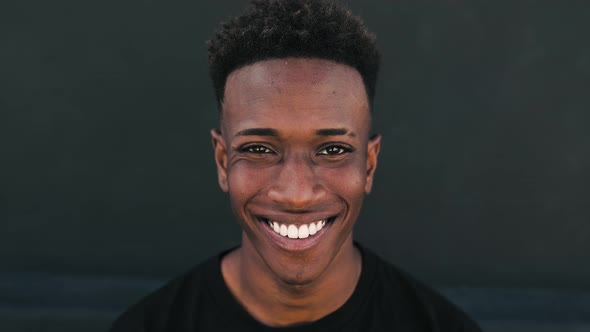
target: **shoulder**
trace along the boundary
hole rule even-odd
[[[431,331],[476,332],[482,332],[477,324],[461,309],[441,294],[408,273],[388,262],[367,249],[363,248],[363,255],[374,262],[375,299],[381,307],[397,311],[394,315],[406,321],[404,325],[413,325],[414,321],[422,323]]]
[[[112,323],[110,332],[140,332],[163,331],[167,330],[169,322],[182,322],[195,318],[190,315],[184,315],[188,312],[194,312],[206,299],[208,295],[206,286],[209,270],[215,267],[215,262],[218,261],[217,255],[194,267],[190,270],[182,275],[173,279],[128,308]]]

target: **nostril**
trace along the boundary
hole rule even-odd
[[[307,207],[315,203],[325,195],[322,191],[314,191],[310,190],[306,191],[289,190],[285,191],[276,190],[272,190],[268,192],[269,198],[278,203],[284,204],[295,209],[302,209]]]

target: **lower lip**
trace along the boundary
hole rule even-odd
[[[292,252],[300,251],[304,251],[314,247],[327,232],[327,230],[332,226],[333,221],[327,223],[323,226],[321,230],[310,236],[302,239],[298,238],[293,238],[285,237],[275,232],[266,222],[259,219],[259,221],[262,225],[264,232],[266,232],[273,242],[282,249]]]

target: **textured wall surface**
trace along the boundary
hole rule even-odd
[[[109,320],[131,301],[197,262],[239,241],[239,229],[232,220],[227,199],[217,186],[208,130],[217,125],[217,109],[207,74],[205,42],[221,21],[245,8],[246,1],[138,1],[8,0],[0,3],[0,281],[0,331],[32,331],[103,330]],[[375,106],[375,128],[384,140],[373,193],[368,197],[356,230],[356,238],[416,276],[441,287],[489,327],[489,331],[588,331],[590,297],[590,47],[586,31],[590,31],[590,8],[585,1],[347,1],[377,35],[384,57]]]

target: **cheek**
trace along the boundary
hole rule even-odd
[[[237,163],[228,170],[228,180],[229,192],[232,203],[237,203],[244,202],[261,190],[266,184],[267,179],[269,178],[268,174],[259,168],[253,167],[249,167],[244,163]]]
[[[324,175],[322,176],[327,187],[333,192],[347,200],[355,200],[364,196],[364,189],[366,180],[366,176],[364,170],[356,164],[352,164],[345,167],[334,169],[328,169],[324,171]]]

